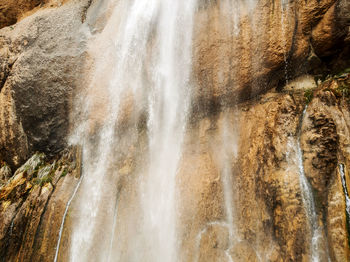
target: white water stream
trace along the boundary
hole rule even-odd
[[[131,101],[131,105],[136,105],[136,116],[147,111],[148,157],[148,164],[140,178],[140,196],[142,223],[139,230],[141,236],[134,236],[140,239],[147,239],[148,243],[143,243],[144,248],[134,251],[137,255],[127,258],[129,262],[142,257],[142,261],[177,262],[176,208],[175,203],[176,194],[175,185],[178,162],[181,156],[181,148],[186,125],[191,93],[192,43],[193,20],[197,0],[176,1],[168,0],[121,0],[116,3],[112,14],[102,32],[92,37],[90,52],[95,58],[95,69],[91,86],[86,89],[82,105],[82,117],[71,142],[83,145],[83,167],[84,179],[80,187],[75,206],[69,261],[115,261],[119,254],[115,254],[113,247],[116,241],[114,237],[118,215],[118,199],[116,195],[119,172],[113,167],[116,153],[119,145],[117,131],[125,110],[125,101]]]
[[[300,143],[301,127],[307,109],[307,105],[303,110],[299,125],[299,131],[297,140],[296,144],[297,148],[297,157],[301,190],[303,203],[306,210],[306,213],[309,221],[311,234],[311,260],[314,262],[322,261],[322,250],[323,234],[323,230],[318,221],[318,216],[316,211],[315,202],[311,186],[305,174],[303,162],[303,154]],[[282,39],[282,43],[285,49],[283,53],[284,57],[284,72],[287,86],[289,81],[288,70],[288,56],[287,43],[286,35],[288,35],[286,31],[287,30],[289,14],[289,0],[281,0],[281,19]]]
[[[339,164],[339,169],[341,177],[342,184],[344,192],[346,202],[346,206],[347,218],[349,221],[350,223],[350,199],[349,194],[347,188],[346,177],[345,175],[344,164]]]
[[[323,236],[323,230],[320,226],[318,220],[318,216],[316,210],[315,202],[311,186],[305,174],[304,166],[303,161],[303,153],[301,147],[300,139],[301,135],[301,126],[307,109],[307,105],[302,113],[299,126],[299,131],[297,141],[297,156],[299,172],[301,190],[302,194],[302,198],[306,211],[307,217],[309,221],[312,240],[311,238],[311,259],[313,262],[322,261],[321,254],[325,250],[321,250],[322,246],[322,242],[324,241]]]

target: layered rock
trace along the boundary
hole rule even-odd
[[[236,107],[203,119],[190,129],[185,151],[178,176],[181,199],[180,210],[181,217],[183,261],[206,261],[205,258],[213,257],[219,261],[229,261],[229,255],[236,261],[254,261],[259,258],[265,261],[311,261],[311,223],[302,195],[300,169],[297,150],[298,130],[301,129],[301,142],[305,172],[316,198],[316,212],[323,232],[320,236],[322,240],[317,252],[321,261],[349,261],[349,239],[345,199],[338,168],[339,164],[348,162],[349,138],[348,98],[349,74],[345,74],[341,85],[342,95],[337,88],[330,89],[330,86],[338,86],[339,80],[328,80],[313,91],[315,96],[308,105],[305,116],[302,113],[308,99],[309,90],[307,85],[293,91],[289,90],[284,93],[272,92],[262,96],[256,101],[244,103]],[[231,208],[225,207],[226,192],[224,167],[220,163],[222,158],[229,159],[231,180],[229,186],[232,196]],[[225,148],[225,143],[236,140],[222,135],[226,127],[233,136],[239,137],[239,145],[228,153],[224,151],[217,151],[217,148]],[[234,228],[230,228],[227,213],[230,209],[234,213],[233,222]]]
[[[349,113],[349,99],[350,75],[346,73],[324,82],[317,90],[312,93],[314,97],[307,108],[305,119],[302,129],[302,142],[304,151],[305,163],[305,171],[312,185],[319,204],[319,212],[321,212],[327,228],[328,241],[331,247],[330,254],[332,261],[345,261],[349,259],[349,223],[346,211],[346,207],[345,192],[342,191],[342,184],[340,175],[339,164],[345,164],[345,175],[348,176],[349,154],[349,126],[350,122]]]
[[[45,154],[35,154],[20,168],[16,171],[12,178],[7,183],[0,187],[0,214],[2,223],[0,229],[0,261],[53,261],[58,240],[59,232],[67,202],[71,197],[80,178],[80,170],[81,156],[78,149],[71,150],[62,154],[61,158],[50,162],[45,162]]]

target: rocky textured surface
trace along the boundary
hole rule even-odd
[[[344,74],[341,79],[329,79],[313,90],[314,96],[311,100],[309,86],[301,85],[302,89],[290,90],[283,92],[270,92],[253,101],[241,104],[236,107],[203,119],[191,128],[186,145],[187,149],[182,161],[179,174],[181,202],[180,207],[182,234],[182,247],[185,251],[183,261],[197,261],[198,255],[202,261],[209,257],[214,257],[220,261],[229,261],[228,254],[236,261],[306,261],[310,261],[311,231],[302,197],[297,147],[298,132],[301,128],[301,141],[304,168],[316,197],[316,207],[320,224],[324,229],[321,246],[318,251],[321,261],[327,261],[329,255],[331,261],[349,261],[348,231],[346,218],[345,199],[342,189],[338,167],[339,163],[349,163],[349,118],[348,74]],[[228,216],[224,201],[225,193],[224,185],[228,182],[225,178],[224,167],[220,165],[220,158],[226,154],[227,159],[231,159],[230,173],[232,177],[229,187],[232,192],[231,210],[234,214],[233,219],[235,227],[230,229],[227,223]],[[234,136],[239,137],[239,146],[226,152],[216,150],[217,146],[225,148],[225,127]],[[300,124],[303,109],[310,100],[305,116]],[[229,239],[228,235],[233,232],[234,238]]]
[[[261,0],[237,4],[233,4],[229,1],[205,1],[196,17],[194,43],[195,75],[199,85],[198,89],[199,105],[205,108],[214,104],[232,104],[242,99],[246,99],[272,88],[283,84],[287,78],[292,79],[299,75],[309,72],[316,72],[337,70],[330,61],[336,57],[339,61],[343,59],[349,61],[349,53],[344,52],[349,44],[349,13],[350,4],[349,0],[295,1],[285,1],[282,7],[282,1]],[[343,56],[336,56],[343,52]]]
[[[328,241],[331,247],[330,254],[333,261],[345,261],[350,259],[349,246],[349,231],[345,206],[345,198],[340,177],[339,164],[345,164],[346,176],[348,176],[349,156],[349,127],[350,121],[349,114],[350,102],[349,98],[350,84],[350,75],[345,73],[325,81],[318,89],[313,92],[314,97],[310,103],[306,113],[305,120],[302,129],[302,142],[304,151],[306,176],[307,174],[317,197],[320,211],[327,222],[328,234]]]
[[[184,246],[185,250],[191,248],[186,254],[194,254],[198,252],[214,256],[218,249],[229,254],[238,261],[254,261],[259,257],[267,261],[282,261],[281,258],[293,261],[298,261],[307,256],[308,248],[305,244],[309,241],[308,229],[302,221],[306,221],[300,191],[298,168],[293,161],[295,153],[291,144],[295,142],[301,105],[295,101],[291,95],[286,94],[270,93],[256,102],[241,105],[237,109],[232,109],[213,117],[203,119],[194,127],[192,141],[190,145],[192,158],[185,154],[184,162],[197,163],[199,168],[195,174],[187,165],[179,175],[184,184],[180,188],[190,188],[189,191],[182,192],[184,209],[181,213],[185,219],[183,232],[186,232]],[[211,223],[225,223],[228,213],[234,209],[234,223],[237,227],[233,229],[234,237],[226,246],[215,245],[209,246],[201,243],[199,247],[191,247],[199,231],[206,228],[211,229]],[[231,163],[230,167],[232,179],[229,187],[233,194],[229,209],[223,205],[223,198],[226,193],[222,186],[227,182],[224,177],[223,166],[216,164],[217,172],[201,170],[203,166],[208,166],[209,160],[203,160],[205,165],[200,164],[201,155],[193,154],[198,151],[197,146],[208,155],[208,159],[216,159],[211,163],[220,163],[219,159],[222,154],[226,154]],[[225,140],[224,132],[225,126],[229,128],[232,136],[240,137],[238,147],[228,152],[215,152],[216,145],[224,146]],[[186,257],[183,261],[197,261],[192,257]],[[200,133],[200,143],[196,143],[196,136]],[[199,201],[189,205],[188,199]],[[226,234],[231,230],[225,225]],[[198,182],[203,180],[203,184]]]
[[[260,0],[253,4],[243,3],[232,7],[229,1],[202,1],[195,19],[194,50],[194,73],[198,87],[192,109],[198,114],[204,114],[209,110],[215,110],[222,105],[232,104],[283,84],[285,78],[291,78],[309,71],[320,73],[336,70],[337,66],[349,62],[349,12],[350,4],[348,0],[300,1],[287,2],[283,7],[280,1],[270,1]],[[80,77],[92,63],[88,58],[86,43],[88,28],[94,33],[101,31],[112,10],[111,5],[105,1],[78,0],[64,1],[5,1],[0,6],[0,13],[4,17],[0,26],[13,25],[0,29],[0,130],[0,158],[6,161],[12,167],[16,167],[36,151],[55,153],[64,148],[69,127],[68,117],[70,110],[72,91],[85,84],[85,80]]]
[[[71,1],[58,8],[47,6],[40,8],[33,14],[14,25],[0,29],[0,131],[0,159],[5,160],[11,167],[16,167],[36,151],[54,154],[65,147],[69,126],[69,116],[72,92],[80,78],[84,62],[85,50],[85,34],[82,25],[82,17],[89,1]]]
[[[14,24],[22,17],[28,12],[32,10],[36,7],[43,3],[44,1],[39,0],[23,1],[17,1],[12,0],[8,1],[2,1],[0,4],[0,28]]]
[[[57,244],[58,235],[66,205],[74,190],[80,177],[80,154],[78,149],[72,149],[62,154],[60,158],[52,162],[45,162],[45,154],[35,154],[21,167],[17,170],[13,176],[7,183],[0,187],[0,218],[2,222],[0,228],[0,261],[53,261]]]

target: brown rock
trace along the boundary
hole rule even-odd
[[[70,151],[72,152],[65,153],[57,163],[49,164],[44,163],[43,155],[34,155],[26,164],[16,171],[14,177],[9,180],[6,185],[0,188],[0,218],[2,222],[0,228],[0,247],[1,261],[41,261],[41,259],[48,261],[53,259],[57,243],[58,235],[62,219],[68,200],[71,196],[77,184],[80,174],[80,168],[77,161],[79,156],[78,152]],[[61,202],[57,205],[58,199],[58,195]],[[49,245],[50,249],[45,248]]]
[[[223,227],[219,225],[211,225],[202,233],[199,248],[199,256],[198,261],[204,261],[202,262],[209,261],[229,261],[229,254],[225,252],[229,247],[229,235],[226,227]]]
[[[259,260],[254,250],[249,244],[249,243],[244,241],[236,244],[230,251],[230,253],[233,259],[233,261],[242,262],[249,261],[254,262],[258,262]]]
[[[4,164],[0,169],[0,187],[6,183],[10,178],[12,175],[12,173],[10,167],[4,163]]]
[[[346,213],[345,198],[343,192],[339,171],[337,169],[336,176],[332,180],[329,188],[327,210],[327,218],[328,240],[331,248],[330,253],[332,261],[348,261],[350,257],[348,238],[348,227],[346,219]]]
[[[197,96],[199,96],[196,106],[205,109],[214,104],[232,104],[243,99],[247,99],[267,90],[278,86],[279,82],[285,82],[285,78],[293,78],[310,70],[315,66],[319,68],[323,65],[317,56],[322,57],[339,52],[339,46],[345,46],[344,37],[349,30],[347,11],[339,11],[348,9],[347,1],[340,2],[332,0],[312,1],[289,1],[282,7],[280,1],[258,1],[254,4],[244,3],[237,3],[233,6],[222,1],[217,1],[204,5],[196,15],[194,37],[194,71],[198,84]],[[317,59],[318,63],[312,62],[312,56]],[[312,46],[309,40],[312,35]],[[253,9],[251,5],[257,5]]]
[[[54,155],[66,146],[66,139],[69,129],[69,121],[70,104],[73,90],[78,84],[84,62],[85,40],[85,34],[82,29],[82,23],[81,19],[82,13],[86,11],[87,1],[72,1],[58,8],[41,9],[15,25],[0,29],[0,66],[1,70],[0,77],[0,158],[9,163],[11,167],[18,167],[35,152],[39,151]],[[35,1],[25,1],[31,3]]]
[[[29,11],[43,3],[45,1],[39,0],[29,0],[31,1],[22,0],[18,1],[14,0],[10,0],[6,1],[2,1],[0,4],[0,28],[11,25],[15,24],[25,13]]]

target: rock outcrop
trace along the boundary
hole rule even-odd
[[[14,173],[13,177],[0,187],[0,218],[1,222],[0,231],[0,261],[53,261],[58,240],[59,232],[66,207],[68,201],[71,197],[80,178],[80,169],[81,157],[79,149],[71,149],[70,151],[64,152],[60,158],[50,162],[45,162],[45,154],[35,154],[21,167]]]
[[[228,1],[206,1],[197,14],[195,24],[194,51],[195,62],[194,66],[195,76],[198,82],[199,106],[206,108],[211,105],[226,104],[233,104],[240,100],[250,98],[271,88],[284,85],[285,81],[310,72],[324,73],[330,71],[339,70],[332,61],[335,57],[338,64],[345,60],[349,62],[349,52],[347,51],[349,43],[349,14],[350,2],[346,0],[300,1],[274,1],[263,0],[243,3],[232,3]]]
[[[311,251],[311,236],[310,221],[303,202],[297,144],[297,140],[301,139],[301,143],[305,173],[316,195],[316,208],[319,219],[318,224],[325,230],[320,236],[322,240],[318,250],[320,261],[345,261],[349,261],[348,226],[345,199],[338,167],[341,162],[348,166],[349,134],[349,95],[349,74],[344,74],[341,79],[329,79],[313,91],[314,95],[313,100],[309,96],[310,91],[307,86],[291,91],[267,93],[256,100],[241,104],[236,107],[205,118],[191,128],[186,145],[187,149],[182,161],[179,177],[182,200],[181,205],[182,248],[184,252],[183,261],[197,261],[198,257],[204,257],[199,261],[206,261],[205,258],[214,257],[214,261],[229,261],[229,255],[236,261],[256,261],[259,257],[263,261],[310,261]],[[228,181],[232,196],[233,223],[235,228],[230,228],[227,223],[228,210],[223,199],[227,197],[224,186]],[[228,151],[216,151],[216,147],[225,148],[225,128],[240,141],[237,148],[232,148]],[[225,179],[224,167],[219,164],[224,154],[232,162],[229,168],[232,177],[230,182]],[[302,113],[307,101],[310,101],[304,117]],[[299,129],[302,133],[299,139]]]
[[[81,23],[88,1],[71,1],[59,8],[46,7],[38,8],[36,12],[14,25],[0,29],[0,155],[0,159],[4,160],[12,167],[18,167],[36,151],[44,152],[50,155],[56,154],[66,146],[66,140],[69,129],[69,116],[71,109],[72,92],[80,80],[85,61],[85,33]],[[17,10],[22,10],[19,5]]]

